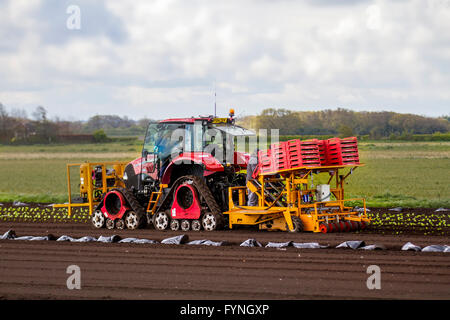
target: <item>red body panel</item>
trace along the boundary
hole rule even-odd
[[[112,220],[119,219],[121,219],[125,213],[127,211],[130,209],[127,205],[125,200],[120,192],[114,191],[109,191],[104,198],[103,205],[101,209],[101,211],[104,215]],[[111,195],[109,194],[114,194],[118,196],[120,200],[121,206],[121,208],[118,213],[115,214],[109,213],[105,207],[105,203],[107,199],[108,195]]]
[[[138,175],[141,173],[148,174],[154,179],[158,179],[157,178],[158,175],[157,170],[153,170],[154,163],[153,162],[153,155],[148,155],[146,161],[141,157],[134,160],[129,163],[133,166],[135,174]],[[141,167],[141,163],[142,161],[142,165]]]
[[[198,200],[198,195],[196,190],[189,184],[181,184],[177,189],[174,196],[174,201],[171,208],[171,219],[199,219],[201,212],[201,208],[200,204]],[[192,205],[188,208],[184,208],[180,206],[176,200],[178,195],[178,191],[179,191],[181,187],[185,187],[189,188],[194,195]]]
[[[166,184],[170,183],[170,176],[173,169],[176,165],[183,164],[190,164],[188,165],[195,164],[202,165],[205,170],[205,175],[208,175],[217,172],[225,171],[223,165],[215,158],[211,154],[207,153],[199,152],[189,152],[187,153],[183,153],[175,158],[168,166],[165,171],[162,177],[162,183]]]

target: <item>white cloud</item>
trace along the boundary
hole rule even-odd
[[[39,104],[47,106],[51,112],[63,116],[79,116],[85,118],[97,113],[126,113],[135,118],[147,115],[150,107],[155,118],[209,113],[213,104],[213,81],[217,81],[218,102],[226,110],[231,105],[245,110],[246,114],[257,113],[264,108],[273,106],[289,108],[304,107],[315,109],[346,107],[362,110],[372,108],[440,115],[449,111],[450,32],[450,7],[445,1],[433,0],[388,1],[384,0],[335,3],[306,1],[238,1],[214,2],[203,0],[182,1],[148,0],[124,1],[118,0],[101,2],[103,15],[95,26],[96,33],[78,34],[56,29],[65,27],[56,20],[48,29],[48,17],[41,17],[38,9],[51,0],[31,1],[11,0],[0,6],[0,40],[9,39],[0,43],[0,101],[11,107],[28,105],[30,109]],[[82,19],[93,15],[90,5],[80,3]],[[66,11],[61,9],[61,22],[65,21]],[[94,22],[81,20],[83,28]],[[116,29],[125,35],[115,39]],[[47,34],[46,29],[59,32]],[[110,14],[115,19],[105,19]]]

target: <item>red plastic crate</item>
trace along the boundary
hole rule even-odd
[[[326,161],[327,165],[340,165],[355,164],[359,164],[359,156],[356,137],[351,137],[349,138],[343,138],[345,139],[336,138],[328,139],[326,143]]]
[[[326,166],[327,164],[327,140],[319,140],[318,143],[319,153],[320,159],[320,163],[322,166]]]
[[[302,141],[297,139],[293,140],[286,141],[288,160],[289,164],[289,168],[292,168],[304,166],[320,166],[320,156],[318,146],[318,141],[317,139]]]
[[[272,171],[272,165],[271,154],[270,149],[268,150],[262,150],[258,152],[258,156],[259,170],[261,173],[270,172]]]
[[[287,149],[287,153],[289,165],[289,168],[293,168],[302,166],[301,149],[301,142],[298,138],[294,140],[290,140],[286,142]]]
[[[285,142],[279,142],[281,143],[271,145],[272,170],[275,171],[287,169],[289,168],[289,164],[287,154],[287,146]]]
[[[303,165],[308,166],[320,166],[320,154],[318,144],[318,140],[316,139],[312,139],[310,140],[302,141],[301,144],[302,148],[301,152]]]

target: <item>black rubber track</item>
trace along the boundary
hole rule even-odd
[[[192,185],[196,188],[198,192],[200,197],[203,198],[210,211],[215,214],[218,218],[218,227],[219,229],[223,227],[225,223],[225,219],[221,209],[220,208],[210,190],[205,181],[200,177],[192,175],[187,175],[179,178],[175,181],[171,189],[158,208],[157,211],[163,211],[170,208],[173,200],[174,193],[178,186],[184,182],[192,179]]]
[[[135,197],[132,192],[125,188],[115,188],[110,191],[116,191],[121,193],[124,197],[128,204],[134,212],[138,215],[139,219],[139,227],[143,227],[147,223],[146,216],[146,212],[145,210],[140,204]],[[98,210],[102,207],[104,196],[102,200],[99,204],[96,209]]]

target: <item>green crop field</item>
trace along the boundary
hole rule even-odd
[[[347,181],[346,189],[347,197],[366,197],[368,206],[381,207],[401,206],[406,207],[450,207],[450,142],[369,142],[360,144],[361,161],[367,165],[357,169]],[[107,144],[14,146],[0,146],[0,202],[22,201],[27,202],[44,202],[49,203],[62,202],[67,201],[66,164],[71,162],[125,160],[131,160],[138,157],[141,148],[140,143],[111,143]]]

